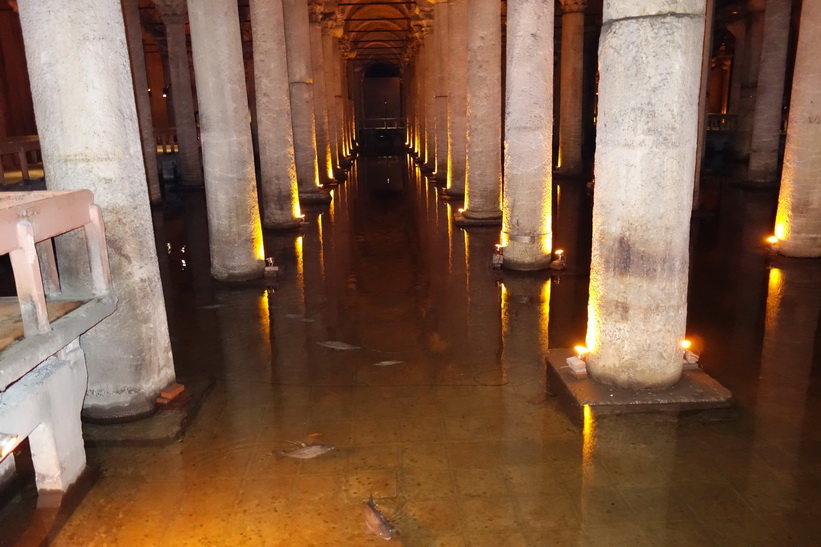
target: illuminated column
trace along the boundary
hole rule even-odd
[[[559,150],[560,172],[577,176],[582,170],[582,144],[583,140],[582,109],[582,100],[584,37],[584,11],[587,6],[587,0],[560,0],[563,13],[561,17],[561,55],[559,133]]]
[[[751,148],[748,177],[753,183],[775,183],[778,176],[778,157],[782,116],[782,109],[791,6],[791,0],[768,0],[764,16],[764,34],[758,80],[757,93],[753,123]]]
[[[329,142],[329,119],[328,98],[326,82],[326,68],[323,58],[322,15],[322,5],[319,1],[310,3],[309,8],[310,25],[309,29],[310,39],[311,69],[313,77],[314,116],[315,124],[318,170],[320,183],[325,183],[333,178],[330,168],[329,162],[331,155],[331,148]]]
[[[68,3],[58,0],[23,0],[18,3],[36,118],[49,190],[91,189],[103,212],[113,285],[119,303],[116,311],[82,337],[89,377],[83,415],[93,419],[112,420],[139,417],[152,413],[157,393],[175,379],[173,362],[153,232],[121,6],[117,0],[89,0]],[[68,297],[83,286],[88,264],[84,237],[60,236],[57,248],[62,290]]]
[[[741,52],[736,52],[737,57],[741,60],[740,70],[737,71],[741,82],[739,100],[734,110],[738,115],[737,149],[738,155],[746,160],[749,159],[752,135],[753,117],[755,111],[757,88],[763,40],[764,18],[764,10],[765,0],[748,0],[746,8],[747,18],[744,36],[745,40]]]
[[[552,205],[553,41],[554,3],[529,0],[510,0],[508,4],[507,25],[507,73],[505,111],[505,174],[502,241],[505,245],[503,265],[507,268],[522,270],[545,269],[549,264],[552,252],[551,209]]]
[[[329,175],[332,179],[333,169],[337,167],[340,158],[339,149],[339,112],[336,101],[338,72],[332,33],[336,32],[336,19],[333,13],[332,17],[322,22],[321,41],[325,79],[328,121],[329,161]]]
[[[600,51],[599,119],[597,135],[596,192],[593,213],[593,233],[587,343],[591,351],[587,360],[589,373],[598,381],[630,388],[665,387],[679,381],[682,363],[679,343],[684,337],[687,307],[689,221],[692,206],[702,41],[704,29],[705,1],[643,0],[629,3],[606,3],[604,12]]]
[[[131,61],[131,65],[140,129],[144,162],[147,180],[150,203],[160,203],[162,199],[157,162],[156,144],[148,92],[148,84],[142,38],[142,29],[139,12],[138,0],[123,0],[122,5]]]
[[[238,281],[261,277],[263,269],[263,246],[259,213],[250,125],[248,121],[248,109],[237,5],[231,0],[189,0],[189,18],[200,108],[200,114],[212,277],[222,281]]]
[[[267,60],[255,64],[257,126],[261,181],[263,226],[267,228],[292,228],[300,224],[300,218],[289,92],[282,5],[280,1],[252,0],[250,5],[252,24],[254,58]]]
[[[435,98],[436,133],[435,137],[436,147],[436,178],[444,182],[447,178],[448,138],[447,132],[448,128],[448,45],[448,30],[449,20],[447,3],[441,2],[434,6],[434,17],[436,30],[434,34],[435,56],[435,80],[434,84]]]
[[[431,17],[428,24],[424,48],[425,116],[425,138],[426,160],[425,167],[432,173],[436,168],[436,119],[435,90],[437,83],[435,36],[436,36]]]
[[[502,106],[501,87],[501,6],[500,2],[481,0],[468,0],[468,18],[467,136],[465,209],[462,215],[467,222],[500,223],[502,215],[500,208],[501,194],[501,110]]]
[[[168,91],[173,107],[174,123],[179,147],[178,158],[182,184],[199,186],[203,184],[203,167],[201,161],[200,146],[194,113],[196,109],[192,89],[185,26],[187,9],[185,0],[156,0],[155,4],[161,14],[166,30],[170,84]]]
[[[781,240],[778,244],[778,251],[788,256],[805,257],[821,257],[821,88],[818,84],[821,73],[817,59],[821,52],[821,5],[817,2],[806,2],[802,7],[801,18],[791,99],[786,147],[775,229],[777,237]]]
[[[466,105],[467,83],[467,25],[466,0],[449,0],[448,49],[448,70],[450,74],[448,100],[448,178],[446,191],[448,195],[460,196],[464,194],[465,184],[467,116]]]
[[[330,201],[330,195],[320,192],[319,183],[319,168],[317,160],[317,139],[314,121],[314,93],[311,66],[311,44],[307,3],[303,0],[282,0],[285,23],[285,34],[294,143],[296,168],[300,202],[317,201]]]

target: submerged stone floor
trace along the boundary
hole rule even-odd
[[[447,203],[401,158],[359,158],[347,183],[335,189],[332,206],[308,211],[302,231],[266,235],[266,249],[280,268],[276,281],[224,286],[210,280],[202,193],[169,194],[165,213],[157,218],[157,238],[178,375],[211,374],[217,382],[182,441],[165,446],[89,447],[89,460],[99,468],[100,477],[52,543],[56,545],[381,545],[385,540],[365,533],[363,508],[370,495],[397,529],[394,543],[425,546],[611,545],[812,545],[821,537],[821,409],[819,312],[821,293],[819,261],[782,261],[773,269],[761,241],[771,226],[775,196],[726,187],[712,195],[711,208],[694,221],[688,333],[706,371],[734,393],[737,411],[717,421],[696,413],[679,416],[649,413],[598,417],[589,411],[578,427],[545,391],[545,353],[549,347],[570,347],[583,341],[586,318],[591,199],[583,182],[563,181],[557,195],[556,240],[569,256],[569,269],[556,281],[543,274],[515,274],[490,268],[498,228],[457,229],[449,219],[457,203]],[[335,449],[311,460],[277,456],[302,442],[333,444]],[[347,343],[352,349],[332,349],[321,342]]]

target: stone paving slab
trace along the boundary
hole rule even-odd
[[[566,364],[566,358],[576,355],[572,349],[559,348],[550,350],[545,359],[547,363],[548,390],[561,398],[563,402],[570,405],[571,418],[580,418],[586,404],[594,409],[596,415],[620,414],[657,411],[670,412],[723,408],[727,408],[733,405],[732,393],[697,366],[685,367],[680,381],[672,387],[661,390],[636,390],[624,389],[600,383],[585,375],[575,375]]]

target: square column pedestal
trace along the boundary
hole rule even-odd
[[[566,359],[576,356],[572,349],[550,349],[545,359],[547,363],[547,391],[558,396],[568,411],[572,420],[579,423],[583,422],[585,407],[590,407],[595,416],[641,412],[677,412],[691,410],[722,409],[733,405],[732,393],[695,365],[685,365],[679,382],[667,389],[648,390],[631,390],[596,382],[584,372],[574,372]]]

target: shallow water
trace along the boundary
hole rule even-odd
[[[61,532],[55,545],[382,545],[384,540],[366,534],[361,507],[371,494],[399,532],[392,541],[412,545],[813,545],[821,531],[821,394],[819,390],[821,261],[782,260],[772,269],[762,240],[773,220],[774,195],[721,187],[711,211],[693,220],[689,328],[705,370],[735,393],[738,410],[722,421],[651,414],[588,419],[577,427],[545,391],[544,354],[549,347],[567,347],[583,341],[586,321],[591,199],[583,182],[560,182],[556,197],[555,238],[568,255],[569,268],[557,282],[546,273],[518,274],[490,268],[499,229],[459,230],[449,220],[459,202],[442,202],[405,157],[357,159],[347,183],[335,189],[332,206],[308,210],[302,231],[266,234],[266,250],[280,268],[277,280],[228,286],[210,281],[203,194],[173,194],[157,226],[157,238],[178,376],[212,374],[218,381],[182,442],[164,447],[92,448],[88,458],[101,468],[101,477]],[[293,460],[272,455],[306,441],[334,445],[336,449],[311,460]],[[340,341],[359,349],[338,351],[318,343]]]

